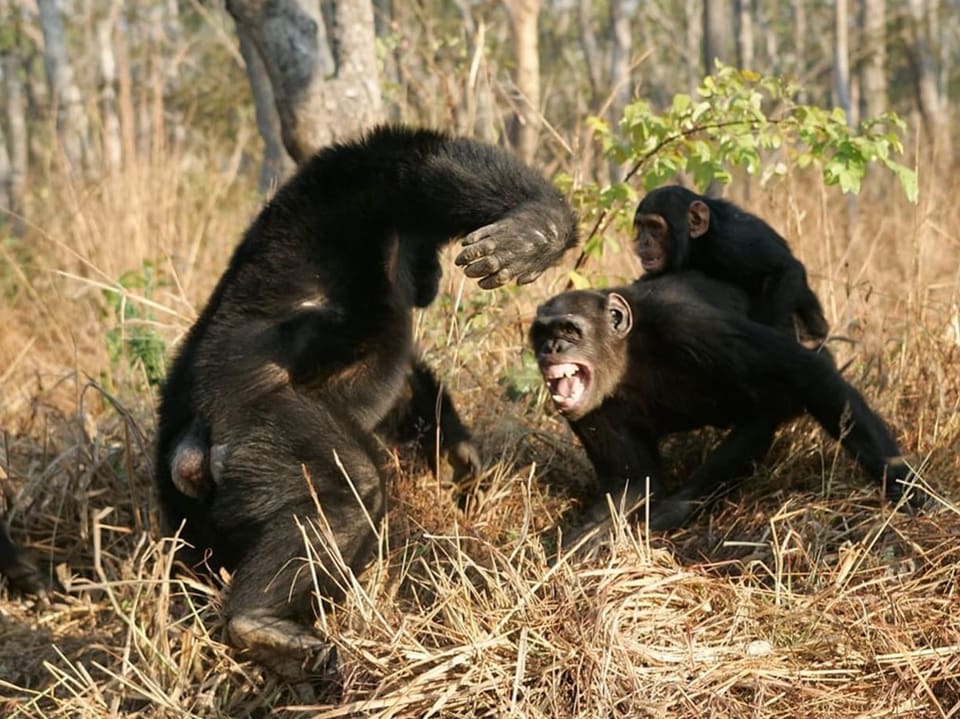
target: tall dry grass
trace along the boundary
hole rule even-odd
[[[13,717],[397,716],[960,717],[960,480],[960,372],[960,249],[954,234],[956,185],[949,176],[924,176],[921,202],[913,207],[878,179],[854,206],[806,175],[738,198],[787,234],[825,303],[849,377],[890,422],[941,502],[923,516],[906,516],[885,505],[849,459],[808,420],[783,429],[770,456],[744,488],[672,536],[651,536],[615,517],[610,533],[557,562],[555,530],[589,481],[588,464],[537,388],[508,398],[506,377],[522,390],[525,331],[537,302],[564,287],[563,268],[552,270],[532,286],[488,293],[475,289],[446,258],[443,296],[416,324],[428,358],[448,382],[484,451],[488,469],[462,494],[420,467],[400,461],[379,556],[360,577],[348,577],[345,605],[320,620],[339,650],[343,688],[339,705],[276,679],[223,645],[218,615],[221,587],[169,577],[174,543],[161,537],[150,481],[154,399],[141,366],[111,359],[106,332],[147,326],[172,346],[189,324],[226,263],[230,250],[260,203],[238,169],[242,139],[223,166],[171,157],[89,184],[55,177],[31,198],[26,242],[3,245],[4,320],[0,327],[0,466],[13,536],[50,565],[69,591],[48,605],[0,591],[0,714]],[[588,274],[626,280],[640,272],[630,256],[620,253],[588,268]],[[152,261],[169,283],[146,292],[116,280]],[[669,459],[682,471],[702,457],[702,437],[669,443]],[[104,296],[105,291],[142,310],[120,322]]]

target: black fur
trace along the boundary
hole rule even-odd
[[[828,356],[806,349],[781,332],[746,317],[748,299],[741,291],[694,272],[683,272],[607,290],[569,292],[554,297],[539,308],[530,339],[546,377],[554,364],[577,363],[590,378],[590,389],[576,406],[561,407],[596,469],[601,493],[619,496],[628,483],[632,497],[642,497],[648,483],[654,500],[650,524],[657,529],[676,527],[697,507],[697,500],[743,476],[766,454],[778,425],[806,410],[855,457],[870,477],[884,485],[888,498],[899,499],[911,474],[889,429],[838,371]],[[709,426],[732,429],[725,439],[675,495],[665,495],[658,443],[667,434]],[[625,300],[632,323],[626,335],[616,321],[624,313],[616,298]],[[591,511],[593,520],[606,515],[606,502],[601,498]],[[925,498],[918,490],[912,497],[914,505],[922,504]]]
[[[376,523],[384,504],[379,451],[372,432],[397,401],[413,365],[411,308],[429,304],[436,294],[440,269],[436,252],[453,237],[466,236],[457,262],[484,287],[533,279],[575,242],[575,219],[557,190],[539,174],[498,148],[425,130],[379,127],[361,140],[324,149],[303,165],[253,222],[172,365],[159,402],[156,479],[165,521],[197,550],[188,559],[235,572],[225,608],[231,639],[265,661],[323,646],[308,629],[312,618],[310,574],[298,559],[306,554],[295,519],[316,519],[310,481],[346,563],[356,570],[366,561],[374,535],[367,515]],[[205,446],[226,445],[218,484],[202,497],[189,497],[176,489],[169,470],[177,444],[198,425],[204,427]],[[320,595],[334,600],[342,595],[335,571],[329,576],[318,570]],[[321,568],[332,565],[321,555]]]
[[[792,253],[785,239],[763,220],[727,201],[699,195],[681,186],[673,185],[651,190],[639,204],[635,216],[635,228],[639,234],[642,228],[641,218],[646,215],[658,215],[665,219],[669,229],[665,268],[651,276],[690,269],[698,270],[709,276],[735,285],[745,291],[750,299],[750,317],[759,323],[777,327],[811,342],[821,343],[828,335],[828,326],[818,299],[809,286],[804,266]],[[695,238],[689,237],[688,210],[696,200],[706,204],[710,212],[709,226],[704,235]]]

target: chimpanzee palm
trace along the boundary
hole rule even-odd
[[[437,293],[440,270],[437,251],[453,238],[465,236],[457,262],[485,288],[532,280],[575,242],[575,218],[557,190],[540,175],[498,148],[425,130],[380,127],[357,141],[326,148],[304,164],[254,220],[171,367],[159,404],[156,479],[165,521],[195,548],[190,560],[234,572],[225,608],[229,638],[259,659],[281,670],[311,654],[322,660],[329,646],[311,630],[313,579],[301,560],[305,552],[298,523],[317,518],[316,496],[344,562],[356,570],[367,560],[384,504],[380,451],[372,431],[396,402],[410,371],[413,353],[411,308],[429,305]],[[206,445],[228,447],[218,459],[218,484],[200,497],[179,492],[170,471],[176,449],[199,425]],[[333,558],[321,552],[315,576],[323,599],[336,599],[343,594]]]
[[[748,319],[745,293],[695,272],[681,272],[613,289],[574,291],[558,295],[541,306],[529,334],[554,402],[582,443],[596,471],[601,496],[589,511],[588,525],[606,516],[605,492],[617,497],[627,488],[630,502],[644,496],[648,482],[653,501],[649,523],[654,530],[674,527],[684,521],[706,495],[749,473],[754,462],[766,454],[778,425],[806,410],[857,459],[869,476],[885,486],[887,497],[899,499],[911,474],[889,429],[838,371],[829,357],[805,348],[784,333]],[[667,494],[663,484],[658,441],[667,434],[709,426],[733,429],[675,494]],[[925,496],[917,490],[912,496],[913,506],[922,504]]]

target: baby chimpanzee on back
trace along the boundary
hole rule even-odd
[[[763,220],[726,201],[702,196],[680,186],[665,186],[650,191],[639,204],[635,214],[636,249],[647,277],[689,269],[698,270],[709,276],[735,285],[747,293],[750,303],[750,318],[758,322],[784,330],[808,346],[817,347],[827,338],[828,328],[819,300],[808,285],[804,266],[792,254],[785,240]]]
[[[311,521],[328,525],[336,546],[328,550],[356,571],[367,560],[384,507],[380,452],[372,431],[399,398],[413,361],[412,308],[427,306],[437,294],[440,271],[437,251],[454,237],[466,236],[457,262],[486,289],[514,280],[530,282],[575,242],[575,219],[559,192],[540,175],[498,148],[425,130],[379,127],[361,140],[324,149],[304,164],[252,223],[174,362],[160,397],[156,478],[165,521],[195,548],[188,561],[234,572],[225,610],[230,640],[282,672],[309,659],[323,663],[331,647],[312,631],[314,581],[323,599],[335,600],[344,594],[338,559],[319,546],[313,567],[306,567],[301,527]],[[212,491],[182,492],[170,472],[184,440],[200,434],[200,456],[211,446],[218,481]]]

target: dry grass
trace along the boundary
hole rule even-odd
[[[220,643],[219,588],[168,580],[174,545],[160,536],[150,478],[153,399],[138,368],[110,363],[104,335],[118,324],[104,304],[101,288],[150,259],[174,282],[149,293],[130,289],[127,300],[142,310],[121,328],[147,325],[173,343],[208,293],[258,199],[239,188],[234,172],[189,174],[172,161],[81,188],[63,182],[48,189],[58,204],[35,197],[28,250],[4,245],[5,309],[0,338],[1,466],[13,536],[52,564],[70,591],[46,607],[0,589],[0,714],[13,717],[373,716],[960,717],[960,459],[960,280],[960,249],[949,230],[958,220],[955,185],[936,192],[930,176],[920,205],[911,208],[892,191],[865,194],[855,209],[806,178],[794,178],[770,192],[755,189],[747,204],[786,232],[809,268],[837,332],[857,341],[837,346],[852,379],[890,422],[942,502],[923,516],[906,516],[883,504],[853,463],[808,420],[785,429],[755,479],[681,532],[657,538],[615,519],[611,534],[556,562],[555,533],[590,474],[569,433],[533,392],[510,401],[498,379],[519,371],[525,328],[538,301],[562,287],[559,269],[530,287],[488,294],[469,286],[448,261],[443,300],[423,316],[418,328],[429,358],[445,376],[484,448],[489,468],[461,502],[447,484],[416,468],[401,466],[379,559],[359,578],[350,578],[346,604],[322,620],[339,649],[343,681],[342,703],[334,705],[266,674]],[[697,439],[671,444],[670,457],[681,468],[696,462],[702,450]],[[590,271],[623,280],[639,270],[621,255]],[[857,214],[856,232],[846,230],[851,211]]]

